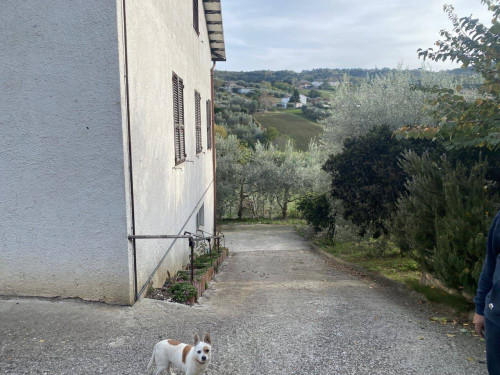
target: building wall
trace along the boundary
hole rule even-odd
[[[116,2],[99,0],[3,0],[0,15],[0,33],[2,40],[0,53],[0,295],[14,295],[75,297],[123,304],[132,303],[132,274],[127,238],[127,229],[119,68]]]
[[[205,221],[204,230],[211,233],[213,229],[213,191],[212,151],[207,149],[206,114],[206,100],[211,98],[211,84],[210,79],[211,57],[202,1],[199,2],[200,18],[200,36],[196,34],[193,27],[192,1],[182,0],[126,0],[127,47],[130,108],[135,222],[136,235],[181,234],[185,231],[196,232],[196,213],[204,203]],[[168,271],[172,274],[188,262],[189,249],[187,240],[136,240],[138,282],[139,290],[146,285],[153,271],[158,268],[152,281],[156,287],[165,281]],[[184,92],[187,162],[175,167],[172,80],[173,71],[184,80]],[[196,155],[195,149],[195,89],[201,94],[203,153]],[[118,29],[124,31],[122,14],[118,18]],[[124,54],[121,54],[121,70],[124,77]],[[122,96],[125,95],[125,78],[122,82]],[[122,0],[117,0],[121,14]]]

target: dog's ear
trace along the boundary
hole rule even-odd
[[[204,336],[204,340],[203,340],[204,342],[210,344],[211,346],[211,341],[210,334],[208,333]]]
[[[194,344],[195,346],[200,342],[199,337],[197,334],[194,336]]]

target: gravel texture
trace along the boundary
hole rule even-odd
[[[310,250],[308,245],[289,227],[262,225],[226,226],[226,244],[232,252],[198,306],[191,307],[160,301],[145,299],[130,307],[115,307],[97,303],[27,299],[0,300],[0,374],[143,374],[155,343],[168,337],[190,343],[195,333],[201,334],[210,331],[214,345],[209,374],[382,374],[461,375],[486,374],[484,343],[455,327],[431,322],[429,307],[419,304],[410,296],[395,289],[384,287],[346,271]]]

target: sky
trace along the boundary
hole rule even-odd
[[[473,15],[484,23],[490,26],[490,14],[480,0],[296,0],[223,0],[222,5],[227,62],[218,63],[218,70],[246,71],[255,70],[307,70],[317,68],[395,68],[400,64],[411,69],[421,67],[423,62],[417,55],[417,49],[431,47],[440,38],[439,31],[443,29],[452,30],[451,22],[443,9],[443,4],[452,4],[459,16]],[[449,63],[433,63],[429,66],[434,70],[451,69],[458,67]]]

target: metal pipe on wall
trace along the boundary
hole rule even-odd
[[[214,193],[213,211],[213,222],[214,220],[213,229],[213,236],[217,235],[216,210],[217,206],[216,197],[216,154],[215,131],[215,113],[214,109],[215,105],[215,97],[214,92],[215,94],[214,83],[214,73],[216,66],[215,60],[211,69],[211,109],[212,113],[211,120],[212,153],[213,169]]]
[[[124,54],[125,81],[126,101],[127,132],[128,151],[129,177],[131,220],[131,230],[132,236],[135,236],[135,213],[134,196],[133,173],[132,151],[130,111],[129,77],[128,64],[128,54],[127,31],[126,2],[126,0],[123,0],[122,4],[123,10],[123,20]],[[138,300],[137,264],[136,247],[135,237],[132,240],[133,263],[134,277],[134,302]]]

